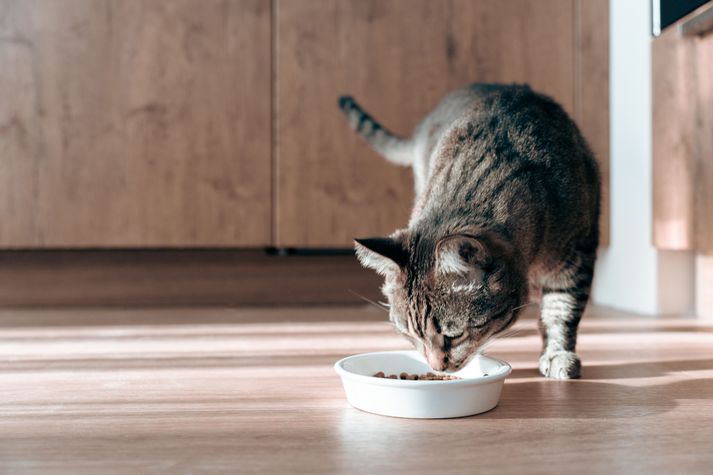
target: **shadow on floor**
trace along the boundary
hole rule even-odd
[[[588,365],[584,360],[582,372],[582,381],[646,378],[665,376],[672,373],[691,371],[713,370],[713,359],[700,359],[696,360],[683,360],[643,362],[620,364]],[[533,368],[514,369],[508,379],[512,380],[539,377],[539,372]]]
[[[683,325],[674,327],[642,327],[632,326],[598,327],[594,328],[580,327],[577,335],[617,334],[626,334],[630,333],[643,334],[680,333],[713,333],[713,327],[701,327],[693,325]],[[506,337],[506,339],[515,339],[523,337],[527,337],[540,335],[540,331],[535,328],[519,328],[514,336]]]
[[[561,418],[574,419],[602,419],[638,417],[645,417],[665,413],[675,408],[681,400],[692,399],[700,399],[713,400],[713,378],[677,381],[663,384],[644,386],[629,386],[624,384],[596,382],[584,380],[574,381],[564,381],[544,380],[525,382],[511,382],[504,387],[502,398],[497,408],[490,412],[476,417],[490,419],[536,418],[543,419],[557,419]]]

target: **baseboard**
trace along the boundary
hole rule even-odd
[[[364,302],[358,295],[373,299],[379,297],[380,278],[371,271],[361,268],[353,255],[277,255],[259,251],[235,250],[59,250],[55,251],[0,251],[0,307],[86,306],[226,306],[305,305],[337,305]]]

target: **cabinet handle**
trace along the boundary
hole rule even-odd
[[[713,7],[711,7],[682,22],[679,26],[679,33],[683,36],[701,36],[712,31],[713,29]]]

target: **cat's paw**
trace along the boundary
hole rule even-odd
[[[573,352],[565,351],[546,352],[540,357],[539,364],[539,370],[542,375],[549,378],[560,379],[575,379],[580,377],[581,369],[581,363],[580,358]]]

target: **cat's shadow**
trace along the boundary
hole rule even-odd
[[[605,364],[597,365],[587,364],[586,358],[583,362],[582,375],[581,381],[611,380],[616,379],[648,378],[665,376],[670,374],[691,371],[713,370],[713,359],[695,359],[663,361],[639,362],[620,364]],[[514,369],[508,378],[510,380],[539,377],[538,369],[530,368]]]
[[[541,418],[611,418],[644,417],[665,413],[675,408],[682,401],[688,399],[713,400],[713,378],[682,379],[658,383],[617,383],[610,380],[663,377],[674,372],[713,370],[713,359],[707,359],[590,366],[584,365],[582,379],[573,381],[549,380],[538,376],[537,369],[518,369],[513,371],[504,388],[497,409],[477,417],[494,419]]]

